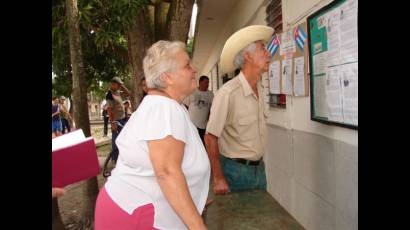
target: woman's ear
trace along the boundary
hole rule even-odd
[[[160,79],[166,83],[166,85],[172,85],[173,81],[172,80],[172,75],[170,73],[166,72],[165,72],[161,74]]]

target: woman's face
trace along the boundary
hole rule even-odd
[[[175,71],[169,74],[171,75],[171,81],[168,85],[173,87],[174,89],[179,91],[181,95],[185,97],[191,94],[195,90],[196,86],[196,79],[197,69],[192,63],[189,57],[185,51],[178,51],[175,56],[176,60],[176,64]]]

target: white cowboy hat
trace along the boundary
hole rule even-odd
[[[237,53],[251,43],[260,40],[267,42],[269,41],[273,34],[274,30],[272,27],[261,25],[252,25],[243,28],[231,35],[226,42],[223,48],[220,59],[220,69],[222,74],[234,71],[236,67],[234,65],[234,59]]]

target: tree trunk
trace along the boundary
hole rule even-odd
[[[154,28],[155,26],[154,40],[157,41],[164,39],[165,30],[167,21],[167,14],[171,3],[162,1],[157,1],[154,6],[155,7],[154,12]]]
[[[193,5],[196,0],[172,0],[171,3],[168,14],[167,29],[166,33],[168,37],[166,38],[171,41],[176,40],[181,41],[185,43],[187,42],[190,25],[191,18]]]
[[[72,89],[72,104],[74,111],[74,118],[77,128],[82,129],[86,137],[91,136],[87,96],[87,90],[85,78],[85,73],[83,63],[80,32],[78,18],[77,0],[66,0],[66,7],[67,11],[66,14],[68,18],[68,30],[72,71],[72,78],[73,82]],[[86,195],[84,205],[84,210],[87,210],[84,217],[87,219],[92,219],[94,212],[95,203],[99,191],[97,177],[95,177],[86,181],[85,186],[82,186]]]
[[[66,229],[62,221],[59,211],[58,205],[57,198],[52,198],[52,229],[55,230],[64,230]]]
[[[74,112],[74,117],[77,128],[81,128],[86,136],[91,136],[88,110],[87,97],[87,90],[85,78],[85,73],[83,63],[82,51],[81,46],[81,40],[78,19],[78,15],[77,0],[66,0],[67,9],[68,25],[68,31],[70,47],[70,51],[72,71],[72,94],[73,98],[72,104]]]
[[[127,36],[128,40],[128,49],[129,65],[130,71],[132,78],[131,101],[131,105],[133,112],[137,109],[140,103],[140,99],[142,96],[142,89],[140,86],[140,81],[144,75],[142,63],[146,51],[152,43],[152,34],[150,30],[148,17],[147,13],[147,9],[142,8],[138,14],[136,18],[135,23],[129,28]]]

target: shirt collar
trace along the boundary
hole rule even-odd
[[[244,94],[244,96],[248,96],[254,94],[254,93],[249,83],[246,79],[244,75],[241,70],[241,72],[238,75],[240,81]],[[261,96],[260,80],[259,82],[258,80],[257,87],[259,96]],[[256,95],[255,96],[256,98]]]

